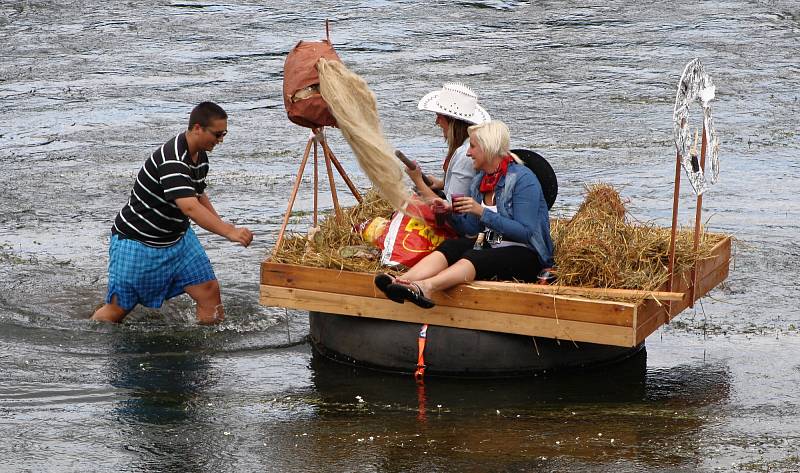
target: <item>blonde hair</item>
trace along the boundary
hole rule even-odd
[[[510,146],[510,135],[507,125],[501,121],[497,120],[492,120],[468,127],[469,136],[474,138],[488,158],[502,157],[510,154],[509,148]]]

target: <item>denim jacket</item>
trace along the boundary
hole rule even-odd
[[[535,251],[544,267],[554,266],[553,255],[553,244],[551,239],[548,208],[538,179],[526,166],[513,162],[508,168],[506,175],[501,178],[495,187],[495,200],[497,212],[486,209],[479,220],[474,214],[451,214],[450,220],[457,232],[461,235],[474,236],[486,227],[502,234],[504,240],[522,243]],[[482,202],[482,195],[479,189],[481,180],[485,173],[480,170],[473,179],[470,185],[470,195],[476,202]]]

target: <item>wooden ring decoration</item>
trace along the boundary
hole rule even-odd
[[[717,182],[719,175],[719,165],[718,154],[719,144],[714,127],[710,102],[715,96],[715,87],[709,75],[705,72],[699,59],[694,59],[687,64],[679,81],[673,117],[674,125],[674,137],[676,148],[681,160],[682,165],[696,194],[701,195],[712,184]],[[703,111],[703,125],[708,151],[705,169],[700,166],[695,148],[697,143],[692,146],[692,134],[689,121],[689,106],[695,102],[699,102]]]

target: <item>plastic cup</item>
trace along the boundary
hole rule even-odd
[[[438,227],[442,227],[445,225],[446,221],[446,216],[445,212],[441,211],[442,212],[438,211],[434,213],[436,226]]]
[[[455,204],[457,199],[463,198],[466,197],[465,194],[461,193],[452,193],[451,196],[451,202],[454,206]]]
[[[441,227],[445,226],[446,222],[446,218],[447,210],[445,206],[441,205],[434,205],[433,208],[435,223],[437,227]]]

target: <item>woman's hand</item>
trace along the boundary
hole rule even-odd
[[[453,207],[453,211],[460,213],[467,213],[472,214],[480,218],[483,214],[484,208],[471,197],[464,196],[462,197],[454,198]]]
[[[432,210],[436,213],[449,213],[454,209],[447,200],[436,197],[437,198],[430,199],[429,201]]]
[[[417,186],[424,184],[423,175],[421,168],[415,160],[414,162],[415,168],[405,167],[405,172]]]

